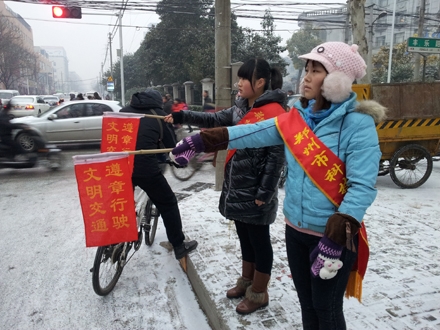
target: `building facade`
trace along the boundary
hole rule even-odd
[[[47,53],[52,64],[53,70],[54,84],[54,88],[55,92],[68,93],[71,89],[70,84],[69,73],[68,60],[66,52],[63,47],[55,46],[40,46]]]
[[[373,53],[375,53],[383,46],[390,46],[392,29],[393,17],[394,1],[396,1],[396,9],[393,36],[393,44],[402,43],[410,37],[418,34],[418,29],[420,13],[420,6],[421,0],[366,0],[365,9],[365,22],[367,39],[369,39],[370,25],[373,21],[372,29],[373,33],[372,44]],[[308,22],[312,23],[314,28],[319,30],[319,36],[322,41],[337,41],[352,42],[351,24],[348,19],[347,6],[342,4],[341,6],[329,9],[317,10],[305,12],[298,16],[299,26],[302,27]],[[425,9],[424,28],[421,37],[428,38],[440,38],[440,0],[425,0]],[[387,16],[377,19],[381,12],[386,12]]]
[[[35,51],[38,55],[37,59],[38,61],[39,71],[37,79],[37,90],[36,94],[48,95],[55,93],[54,85],[53,70],[52,63],[49,58],[49,54],[45,50],[40,47],[34,47]]]
[[[397,44],[406,41],[409,37],[418,36],[426,38],[440,38],[440,0],[425,0],[425,10],[423,26],[423,32],[419,35],[418,30],[421,0],[396,0],[396,5],[393,38],[393,44]],[[369,12],[372,8],[374,20],[382,12],[387,12],[386,16],[375,21],[373,28],[373,53],[383,46],[390,46],[392,29],[393,18],[394,0],[366,0],[366,21],[369,22]]]
[[[5,28],[13,32],[18,38],[16,41],[19,46],[33,54],[34,52],[33,34],[31,26],[18,14],[16,13],[2,1],[0,1],[0,12],[3,22]],[[15,73],[16,78],[13,86],[10,86],[11,89],[16,89],[22,94],[31,94],[36,91],[37,81],[36,72],[35,68],[26,67],[28,68],[22,68]],[[0,86],[3,89],[4,85]]]

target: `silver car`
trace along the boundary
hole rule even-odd
[[[55,145],[70,144],[80,145],[89,144],[98,144],[101,142],[102,126],[102,116],[104,112],[118,112],[121,108],[118,101],[94,100],[85,100],[83,101],[77,101],[67,102],[44,113],[36,117],[30,116],[14,119],[10,121],[13,123],[22,123],[26,124],[47,142]],[[23,130],[15,130],[13,133],[15,139],[24,151],[35,151],[35,142],[30,134]]]
[[[35,95],[18,95],[20,96],[15,96],[10,99],[11,109],[9,113],[10,117],[13,118],[33,115],[36,116],[49,110],[50,106],[46,104],[44,100],[41,96]]]
[[[60,103],[60,98],[54,95],[42,95],[43,100],[52,108],[59,105]]]

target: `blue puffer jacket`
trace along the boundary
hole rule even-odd
[[[288,165],[288,176],[285,187],[286,194],[283,208],[286,218],[295,226],[321,233],[325,230],[327,219],[336,211],[350,215],[361,222],[367,208],[372,204],[377,194],[375,186],[381,154],[375,124],[385,118],[385,108],[373,101],[364,101],[359,104],[356,100],[356,94],[352,92],[350,98],[339,104],[332,104],[333,112],[319,123],[313,131],[321,141],[333,151],[346,165],[346,173],[348,190],[338,210],[314,184],[308,177],[287,148],[285,150],[286,158]],[[245,125],[233,127],[228,127],[229,141],[228,149],[250,147],[260,147],[284,143],[275,125],[274,118],[252,125]],[[299,101],[294,105],[304,118],[304,111]]]

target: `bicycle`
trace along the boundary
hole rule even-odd
[[[173,166],[171,169],[174,176],[178,179],[182,181],[186,181],[193,177],[196,172],[200,170],[205,163],[212,163],[214,158],[214,153],[198,153],[193,157],[185,167],[179,167]]]
[[[92,273],[92,280],[93,288],[96,294],[102,296],[106,296],[112,291],[119,279],[125,266],[142,245],[143,236],[145,235],[145,244],[151,246],[154,241],[158,223],[159,212],[147,195],[142,189],[136,187],[135,192],[136,218],[138,234],[138,238],[136,241],[126,242],[110,245],[98,247],[95,257],[93,266],[90,270]]]
[[[215,153],[198,153],[192,158],[186,166],[180,167],[172,166],[172,174],[178,179],[182,181],[186,181],[193,177],[196,172],[200,170],[205,163],[213,163]],[[196,134],[195,132],[193,133],[186,132],[186,130],[181,127],[176,129],[176,133],[177,141],[179,141],[188,136]],[[193,127],[194,132],[200,129],[196,127]]]

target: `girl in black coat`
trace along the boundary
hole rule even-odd
[[[237,312],[243,314],[251,313],[260,307],[268,305],[267,285],[270,278],[273,260],[273,253],[270,237],[269,225],[275,221],[278,205],[278,190],[277,186],[284,161],[284,153],[282,145],[273,147],[237,150],[228,161],[225,167],[225,177],[219,204],[219,212],[228,219],[234,220],[241,247],[242,257],[242,275],[238,280],[235,287],[227,291],[227,298],[246,297],[237,307]],[[212,127],[231,126],[244,123],[249,116],[242,120],[247,114],[256,115],[262,114],[267,120],[270,113],[283,112],[286,95],[279,89],[282,85],[282,75],[277,69],[271,68],[267,61],[260,59],[254,59],[243,64],[238,71],[239,80],[237,84],[241,97],[236,101],[233,107],[214,113],[187,111],[176,112],[166,117],[165,122],[180,124],[187,123],[206,128]]]

